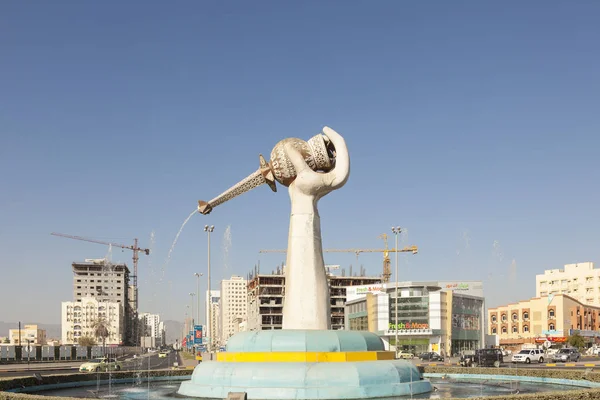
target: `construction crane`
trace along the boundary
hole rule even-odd
[[[389,282],[389,280],[391,276],[391,261],[389,257],[388,240],[387,242],[388,236],[388,235],[384,233],[380,235],[379,234],[378,238],[382,238],[384,241],[385,246],[385,250],[383,253],[383,264],[382,281],[385,283]]]
[[[387,246],[387,240],[385,249],[365,249],[361,248],[341,249],[323,249],[323,252],[334,253],[355,253],[358,261],[358,256],[362,253],[384,253],[384,270],[382,275],[382,279],[384,282],[388,282],[391,275],[391,269],[389,266],[389,253],[394,253],[409,252],[413,254],[418,254],[418,247],[414,245],[405,247],[401,249],[389,249]],[[259,251],[259,253],[286,253],[288,250],[278,249],[264,249]],[[388,265],[387,271],[385,268],[385,258],[387,253]]]
[[[137,315],[138,309],[138,289],[137,285],[138,265],[138,253],[142,252],[147,255],[151,254],[150,253],[150,249],[146,249],[138,247],[138,239],[135,237],[133,245],[128,245],[117,243],[107,242],[83,237],[79,236],[69,235],[58,233],[53,232],[51,235],[73,239],[78,240],[106,245],[123,249],[128,249],[133,251],[133,261],[134,273],[132,277],[133,285],[135,289],[134,311]]]

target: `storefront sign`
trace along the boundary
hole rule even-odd
[[[567,338],[565,337],[551,337],[547,338],[550,342],[557,343],[563,343],[567,342]]]
[[[599,331],[587,330],[580,330],[572,329],[570,330],[569,331],[569,335],[572,335],[577,334],[583,337],[600,337],[600,333]]]
[[[543,330],[542,333],[544,335],[561,336],[563,336],[563,330]]]
[[[369,285],[350,287],[346,287],[346,293],[347,301],[349,301],[366,296],[369,293],[376,294],[380,294],[385,293],[385,285],[381,284],[377,284],[373,285]]]
[[[451,290],[469,290],[469,284],[467,283],[455,283],[451,284],[446,284],[446,287],[444,288]]]
[[[397,330],[410,330],[421,329],[425,330],[429,329],[429,324],[427,323],[405,322],[407,323],[400,322],[399,321]],[[391,330],[396,330],[396,325],[392,323],[389,323],[389,325],[388,329]]]

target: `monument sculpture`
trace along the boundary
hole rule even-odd
[[[207,398],[225,398],[229,392],[247,392],[248,399],[355,399],[388,397],[424,393],[432,390],[431,383],[424,379],[413,363],[395,359],[395,351],[386,351],[380,337],[371,332],[330,330],[330,307],[328,283],[324,265],[319,214],[317,208],[319,199],[344,185],[350,174],[350,160],[345,140],[331,128],[325,127],[322,134],[315,135],[306,142],[295,138],[282,140],[274,147],[268,164],[260,154],[260,166],[257,171],[212,200],[198,202],[198,212],[208,214],[216,207],[258,186],[266,184],[276,191],[275,181],[288,187],[291,205],[287,258],[285,270],[286,282],[282,330],[240,332],[227,341],[226,352],[218,353],[216,362],[203,362],[196,367],[190,381],[183,382],[178,392],[185,396]]]

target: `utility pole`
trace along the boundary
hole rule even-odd
[[[209,327],[209,336],[208,343],[210,358],[212,361],[213,326],[211,317],[212,315],[212,305],[211,282],[211,278],[210,274],[211,270],[211,266],[210,261],[211,261],[210,254],[210,235],[214,230],[214,225],[211,226],[205,225],[204,230],[207,234],[208,239],[207,246],[208,244],[207,257],[207,275],[208,285],[207,283],[209,301],[208,302],[208,318],[207,316]],[[215,332],[216,335],[216,329]]]
[[[395,288],[395,343],[396,357],[398,357],[398,297],[399,292],[398,289],[399,284],[398,269],[398,237],[401,232],[401,227],[392,227],[392,231],[395,235],[395,250],[396,248],[395,257],[395,281],[396,279]]]
[[[18,345],[21,346],[21,323],[19,320],[18,325]]]

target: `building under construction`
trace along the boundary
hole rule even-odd
[[[136,343],[135,330],[136,325],[135,304],[135,295],[136,291],[134,286],[130,285],[130,272],[126,264],[122,263],[116,264],[111,263],[104,259],[89,259],[84,262],[72,262],[72,269],[74,274],[73,279],[73,300],[80,303],[82,298],[91,297],[100,302],[106,302],[117,303],[121,305],[124,318],[124,345],[133,345]]]
[[[248,315],[247,330],[261,330],[282,329],[283,311],[283,306],[285,295],[285,284],[284,265],[278,267],[270,274],[261,274],[258,265],[247,277]],[[366,277],[364,268],[361,268],[358,274],[352,275],[352,267],[350,267],[350,276],[346,276],[344,269],[339,277],[328,272],[331,310],[331,329],[335,330],[344,329],[345,322],[344,317],[346,298],[346,287],[382,283],[382,277]]]

